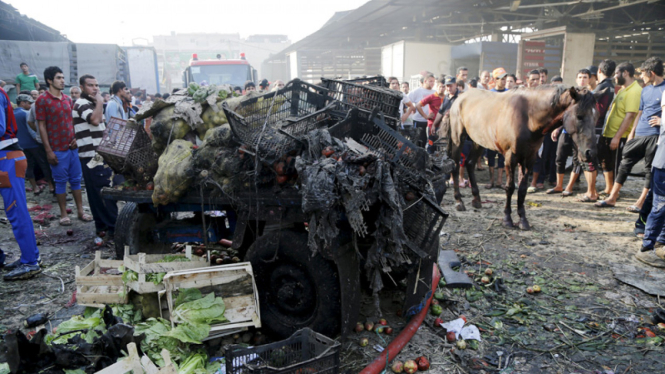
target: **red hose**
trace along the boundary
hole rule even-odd
[[[362,370],[360,374],[378,374],[386,367],[386,362],[390,362],[396,357],[415,334],[427,315],[432,298],[438,284],[441,276],[435,263],[433,267],[432,294],[426,302],[425,307],[415,316],[411,320],[407,325],[375,360]],[[386,354],[389,353],[390,355],[386,361]]]

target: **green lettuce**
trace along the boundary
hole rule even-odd
[[[229,321],[224,317],[225,307],[224,300],[220,297],[215,297],[214,293],[210,293],[205,297],[191,301],[185,302],[175,307],[173,314],[175,321],[180,323],[201,324],[210,325]]]

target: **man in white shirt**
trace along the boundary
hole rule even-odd
[[[417,103],[426,97],[434,93],[433,87],[435,83],[435,78],[433,74],[429,73],[420,78],[420,82],[421,86],[409,93],[409,98],[411,102]],[[427,132],[428,118],[426,118],[416,111],[414,107],[409,109],[407,117],[413,113],[413,127],[422,129],[418,141],[422,143],[417,145],[425,147],[427,143]],[[424,107],[423,110],[428,117],[430,115],[429,108]],[[434,116],[437,113],[433,113]]]
[[[486,70],[485,70],[481,72],[480,79],[477,86],[478,89],[490,90],[491,89],[489,85],[490,79],[490,72]]]
[[[402,100],[400,104],[400,120],[402,128],[404,128],[406,123],[409,119],[408,115],[408,111],[404,114],[404,108],[405,106],[409,108],[409,110],[413,109],[414,107],[413,103],[412,103],[407,94],[402,93]],[[389,77],[388,80],[389,80],[390,88],[393,90],[400,92],[400,85],[399,80],[395,77]]]

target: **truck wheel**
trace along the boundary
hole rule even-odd
[[[157,224],[157,218],[155,214],[147,213],[141,213],[137,203],[133,202],[127,202],[120,211],[117,218],[114,241],[115,241],[116,258],[121,259],[124,257],[124,248],[127,244],[130,248],[130,254],[137,254],[139,251],[143,253],[161,253],[167,249],[162,243],[155,243],[151,229]]]
[[[261,312],[262,327],[269,333],[279,338],[285,338],[302,328],[306,327],[328,336],[338,335],[341,327],[341,300],[339,276],[334,263],[324,259],[319,253],[313,257],[307,243],[308,233],[287,230],[267,234],[258,238],[249,249],[245,259],[252,263],[258,290]]]

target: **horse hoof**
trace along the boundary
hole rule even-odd
[[[524,231],[528,231],[530,230],[530,226],[527,220],[521,220],[519,226],[520,229]]]
[[[455,209],[458,211],[466,211],[466,209],[463,203],[457,203]]]
[[[511,228],[511,229],[515,227],[513,222],[512,219],[508,218],[510,219],[504,219],[503,222],[503,226],[507,228]]]
[[[477,200],[473,200],[472,203],[473,208],[477,209],[481,209],[482,207],[482,206],[481,202]]]

